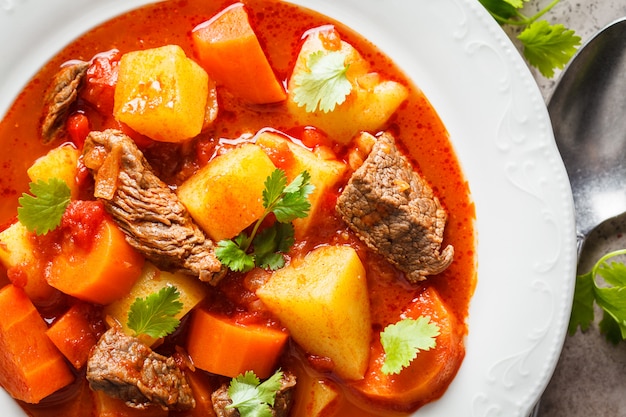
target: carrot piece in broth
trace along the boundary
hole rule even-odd
[[[233,94],[250,102],[258,104],[278,102],[285,100],[287,95],[283,87],[277,79],[255,33],[250,25],[245,7],[242,3],[236,3],[219,13],[211,19],[197,26],[192,33],[193,43],[200,63],[211,77],[220,85],[224,86]]]
[[[258,325],[240,325],[225,317],[220,317],[199,307],[193,313],[189,333],[187,349],[196,367],[217,374],[233,378],[249,370],[254,371],[257,376],[262,379],[269,377],[275,369],[277,359],[282,352],[288,338],[288,333],[272,328]]]
[[[399,374],[386,375],[381,370],[385,357],[385,353],[380,342],[373,343],[369,366],[364,379],[349,384],[357,392],[375,404],[399,411],[409,411],[434,400],[441,396],[454,377],[464,357],[465,352],[463,344],[463,327],[449,310],[434,288],[429,287],[404,310],[403,317],[416,319],[422,316],[428,316],[440,328],[440,333],[436,340],[436,346],[431,350],[419,352],[417,356],[408,367],[403,369]]]
[[[70,309],[54,322],[52,326],[47,330],[46,334],[74,367],[78,370],[87,362],[90,350],[97,342],[101,334],[106,330],[103,322],[98,316],[95,308],[89,304],[80,302],[73,305]]]
[[[0,289],[0,383],[12,397],[30,403],[37,403],[49,395],[73,382],[74,376],[62,355],[46,335],[47,326],[30,300],[22,289],[10,284]]]
[[[127,294],[141,273],[145,259],[126,242],[124,233],[118,228],[112,219],[105,218],[96,234],[91,248],[86,250],[75,245],[66,240],[62,246],[62,253],[53,259],[47,279],[49,284],[63,292],[82,300],[104,305],[108,304]]]

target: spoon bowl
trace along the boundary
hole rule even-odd
[[[605,27],[581,48],[563,73],[549,102],[548,109],[553,126],[555,138],[569,177],[574,199],[578,249],[579,255],[589,233],[602,223],[626,211],[626,17]]]

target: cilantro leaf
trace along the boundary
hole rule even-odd
[[[287,185],[287,177],[285,171],[280,169],[275,169],[268,177],[264,183],[265,188],[262,195],[263,199],[263,205],[265,209],[270,208],[273,203],[279,199],[281,195],[284,191]]]
[[[436,346],[436,342],[435,338],[440,334],[440,328],[435,324],[430,322],[430,317],[421,316],[417,319],[404,319],[394,324],[387,326],[380,335],[381,343],[385,352],[385,360],[381,369],[384,374],[399,374],[403,368],[409,366],[410,362],[417,357],[418,352],[430,350]]]
[[[589,328],[594,317],[594,312],[593,307],[594,303],[593,282],[593,277],[591,271],[587,274],[581,275],[576,278],[573,306],[568,327],[568,331],[570,335],[574,334],[579,326],[583,332]]]
[[[521,12],[527,0],[478,0],[499,24],[517,26],[523,28],[517,37],[523,47],[523,55],[529,64],[539,69],[542,75],[548,78],[553,77],[555,68],[563,68],[569,61],[580,44],[581,38],[572,30],[567,29],[561,24],[550,25],[546,20],[538,20],[561,0],[554,0],[532,16],[526,16]]]
[[[552,25],[544,20],[534,22],[527,27],[518,37],[524,46],[523,53],[525,57],[531,65],[536,66],[544,76],[549,78],[554,76],[554,68],[562,69],[569,61],[576,51],[576,47],[580,44],[580,37],[576,36],[574,30],[569,30],[561,24]]]
[[[243,232],[234,239],[236,240],[222,240],[217,243],[217,247],[215,250],[216,255],[220,261],[233,271],[240,272],[245,272],[251,270],[255,265],[255,261],[254,256],[247,254],[245,250],[241,248],[244,247],[243,243],[246,239],[247,235]]]
[[[623,262],[609,261],[613,258],[622,255],[626,255],[626,249],[608,253],[598,260],[590,272],[586,274],[579,275],[576,282],[574,302],[569,325],[569,333],[573,335],[579,326],[583,332],[589,328],[594,318],[594,301],[603,311],[603,317],[600,323],[600,329],[607,339],[614,343],[620,340],[626,340],[626,266]],[[597,281],[598,276],[604,279],[600,286]]]
[[[18,219],[30,232],[34,232],[38,235],[45,234],[59,226],[65,210],[71,199],[71,191],[67,184],[62,180],[57,178],[50,178],[47,182],[42,180],[30,183],[29,188],[31,194],[24,193],[18,200],[19,206],[17,210],[18,214]]]
[[[292,223],[282,223],[278,222],[264,230],[256,236],[253,242],[255,258],[256,264],[263,268],[268,268],[272,270],[280,269],[284,266],[285,261],[281,253],[287,252],[294,243],[294,229]]]
[[[282,197],[276,201],[271,210],[275,215],[278,222],[287,223],[299,218],[303,218],[307,216],[311,206],[308,197],[312,192],[315,186],[309,184],[310,176],[307,171],[303,171],[285,188]]]
[[[346,55],[339,51],[326,52],[324,51],[318,51],[310,54],[306,59],[306,65],[308,72],[298,73],[295,77],[294,100],[300,107],[304,106],[307,112],[314,112],[318,109],[326,113],[334,110],[335,106],[343,103],[352,90],[352,85],[346,75],[349,66],[345,65]]]
[[[517,15],[517,10],[524,6],[521,1],[492,0],[478,0],[490,13],[496,20],[501,21],[506,21],[506,19],[511,19]]]
[[[615,286],[626,286],[626,267],[623,263],[617,262],[611,262],[610,264],[606,263],[601,263],[597,269],[597,273],[609,284]]]
[[[606,313],[612,317],[618,325],[621,333],[622,339],[626,339],[626,287],[614,287],[604,288],[596,287],[594,291],[596,302],[604,311]]]
[[[277,392],[280,388],[280,382],[283,376],[283,372],[279,370],[273,375],[265,381],[261,383],[258,377],[251,371],[247,371],[244,375],[240,375],[232,380],[228,389],[228,394],[232,402],[227,408],[237,408],[241,417],[272,417],[271,407],[273,407]]]
[[[622,340],[622,336],[619,324],[615,320],[612,316],[605,312],[603,312],[603,317],[599,324],[599,328],[601,333],[605,335],[606,339],[612,344],[616,345]]]
[[[178,326],[180,322],[175,316],[182,310],[183,305],[179,300],[180,294],[177,288],[173,286],[169,286],[162,288],[159,292],[148,295],[146,298],[137,298],[130,307],[127,324],[130,329],[134,331],[136,335],[145,334],[151,337],[156,338],[163,337],[173,332]]]
[[[298,218],[306,217],[310,209],[309,194],[314,190],[314,186],[310,184],[310,175],[306,170],[301,173],[288,184],[286,174],[282,169],[276,169],[267,178],[264,183],[264,189],[262,195],[265,211],[255,224],[249,237],[244,231],[233,240],[223,240],[217,243],[216,255],[221,262],[232,270],[239,272],[246,272],[257,266],[274,270],[284,267],[285,261],[281,253],[287,252],[294,243],[294,230],[290,222]],[[259,233],[260,226],[271,212],[275,215],[277,222]]]

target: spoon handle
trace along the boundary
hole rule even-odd
[[[580,260],[580,257],[586,238],[587,237],[583,234],[579,232],[578,232],[576,237],[577,239],[577,260]]]

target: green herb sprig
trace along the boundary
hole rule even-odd
[[[598,260],[588,273],[577,276],[576,280],[573,306],[568,329],[570,335],[574,335],[579,327],[583,331],[588,330],[594,319],[594,302],[602,309],[603,317],[599,324],[600,330],[610,342],[615,343],[626,339],[626,264],[615,261],[608,262],[613,258],[622,255],[626,255],[626,248],[608,253]],[[596,278],[602,278],[604,282],[600,285]]]
[[[285,261],[282,254],[288,251],[294,243],[294,229],[291,223],[294,219],[307,217],[310,207],[308,197],[315,187],[310,182],[310,176],[306,170],[301,173],[288,185],[286,174],[282,169],[276,169],[268,177],[264,184],[263,199],[264,213],[255,224],[249,236],[245,231],[231,240],[219,240],[216,250],[216,255],[221,262],[233,271],[246,272],[257,266],[274,270],[284,267]],[[260,226],[267,216],[273,212],[277,221],[272,225],[259,233]]]
[[[416,319],[404,319],[396,323],[387,326],[380,335],[380,340],[385,353],[385,359],[381,371],[385,374],[398,374],[416,358],[419,351],[428,351],[436,346],[436,338],[440,333],[440,327],[430,321],[430,317],[421,316]]]
[[[18,200],[19,206],[17,210],[18,215],[18,219],[30,232],[34,232],[38,235],[46,234],[50,231],[55,229],[60,225],[64,213],[71,199],[71,190],[63,180],[54,177],[46,181],[40,180],[29,183],[29,189],[31,194],[23,193]]]
[[[145,298],[137,298],[130,307],[127,324],[128,328],[134,331],[136,336],[144,334],[157,339],[173,333],[180,323],[179,319],[175,317],[182,309],[184,305],[179,301],[180,294],[177,288],[173,286],[166,286],[158,292],[149,295]]]
[[[349,65],[345,64],[346,55],[339,51],[326,52],[321,50],[309,55],[306,59],[306,68],[309,70],[295,75],[294,100],[300,107],[304,106],[307,112],[314,112],[318,109],[326,113],[333,111],[336,106],[343,103],[352,90],[352,85],[346,75]]]
[[[573,31],[560,24],[551,24],[541,18],[561,0],[554,0],[533,16],[525,16],[521,10],[529,0],[478,0],[485,7],[496,21],[502,25],[520,26],[522,30],[517,37],[523,47],[523,54],[529,64],[537,68],[543,76],[549,78],[553,77],[556,69],[562,69],[569,61],[576,51],[582,39]]]
[[[248,371],[244,374],[232,379],[228,390],[228,394],[232,402],[226,408],[237,408],[241,417],[272,417],[272,413],[271,409],[274,405],[276,394],[280,388],[280,382],[283,376],[283,372],[279,370],[266,380],[262,384],[254,372]]]

